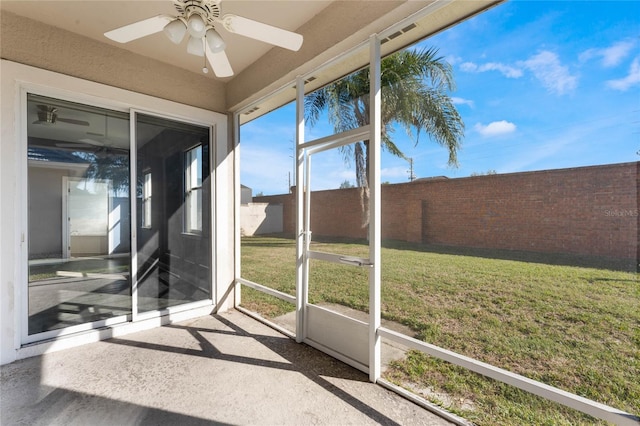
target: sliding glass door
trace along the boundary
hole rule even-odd
[[[27,133],[29,253],[28,296],[28,334],[35,334],[82,324],[122,317],[131,313],[130,282],[129,165],[129,114],[30,94],[27,100],[28,125]]]
[[[137,293],[138,312],[153,311],[185,303],[211,299],[211,262],[210,201],[211,185],[209,169],[210,134],[208,128],[136,113],[137,201]]]
[[[155,311],[186,303],[211,299],[211,224],[210,128],[134,113],[135,151],[131,152],[130,111],[116,111],[33,94],[27,94],[28,281],[27,297],[28,335],[35,340],[59,334],[93,328],[130,320],[133,314]],[[136,184],[129,185],[133,175]]]

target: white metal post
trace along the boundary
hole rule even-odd
[[[304,339],[304,311],[306,304],[306,295],[307,275],[305,272],[307,263],[305,253],[305,236],[303,200],[304,200],[304,187],[305,181],[303,177],[304,169],[304,150],[300,147],[304,142],[304,80],[299,76],[296,81],[296,118],[297,122],[296,133],[296,148],[295,153],[296,163],[296,167],[295,171],[296,175],[296,342],[301,343]]]
[[[381,199],[380,172],[381,130],[381,74],[380,41],[377,35],[373,35],[370,39],[370,126],[369,149],[369,183],[370,197],[369,240],[370,262],[373,266],[369,273],[369,310],[370,314],[369,323],[369,371],[370,381],[375,383],[380,377],[381,342],[378,334],[378,330],[381,324]]]
[[[137,112],[132,109],[130,112],[130,197],[130,237],[131,267],[130,275],[131,281],[131,303],[132,321],[136,321],[138,317],[138,271],[137,228],[137,188],[136,184],[137,180],[137,127],[136,123],[137,117]]]
[[[234,307],[238,307],[241,303],[241,285],[236,280],[241,277],[241,232],[240,211],[241,207],[240,156],[240,113],[233,113],[232,124],[232,130],[234,149],[233,148],[234,162],[234,252]],[[217,309],[218,300],[214,300]],[[212,148],[209,152],[214,152]]]
[[[304,206],[302,207],[304,215],[304,241],[302,277],[303,277],[302,294],[302,299],[304,316],[302,331],[303,329],[303,339],[307,339],[308,333],[307,311],[309,288],[309,279],[310,259],[309,255],[311,236],[310,218],[311,200],[311,156],[307,150],[303,155],[304,165],[304,182],[303,186],[304,192]]]

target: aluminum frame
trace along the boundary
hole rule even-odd
[[[380,116],[381,108],[380,85],[380,41],[397,30],[420,19],[449,4],[453,0],[439,0],[383,31],[306,74],[296,78],[297,125],[296,140],[296,180],[297,184],[296,199],[296,269],[296,342],[304,342],[364,371],[368,371],[370,381],[386,387],[407,398],[406,392],[380,379],[380,359],[381,339],[385,338],[406,345],[411,348],[502,382],[595,417],[621,425],[638,425],[640,419],[632,414],[562,390],[508,371],[389,330],[381,326],[380,297],[381,278],[380,259],[381,239],[380,216],[380,137],[381,125]],[[369,133],[370,147],[370,226],[369,230],[370,252],[368,263],[358,257],[357,266],[370,266],[369,366],[358,365],[335,351],[315,342],[305,340],[306,334],[304,311],[309,292],[304,283],[308,283],[309,258],[313,258],[351,264],[354,260],[344,256],[310,251],[309,210],[310,193],[308,188],[302,185],[309,181],[304,176],[310,176],[310,166],[309,155],[362,140],[365,134]],[[304,82],[306,78],[356,52],[368,42],[370,51],[370,97],[371,107],[370,125],[304,143]],[[248,110],[260,102],[256,101],[244,109]],[[237,280],[238,284],[246,280]]]

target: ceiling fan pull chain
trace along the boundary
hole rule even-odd
[[[204,60],[204,66],[202,70],[203,73],[206,74],[209,72],[207,65],[207,59],[205,54],[203,58]]]

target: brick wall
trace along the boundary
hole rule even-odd
[[[435,179],[382,186],[382,238],[434,244],[497,249],[523,250],[550,253],[568,253],[636,260],[638,252],[638,179],[640,175],[640,162],[610,165],[451,179]],[[358,188],[313,192],[312,198],[311,228],[315,236],[365,237],[366,229],[361,227],[360,195]],[[256,197],[253,201],[282,203],[284,207],[285,232],[293,234],[295,229],[295,194],[266,197]]]

